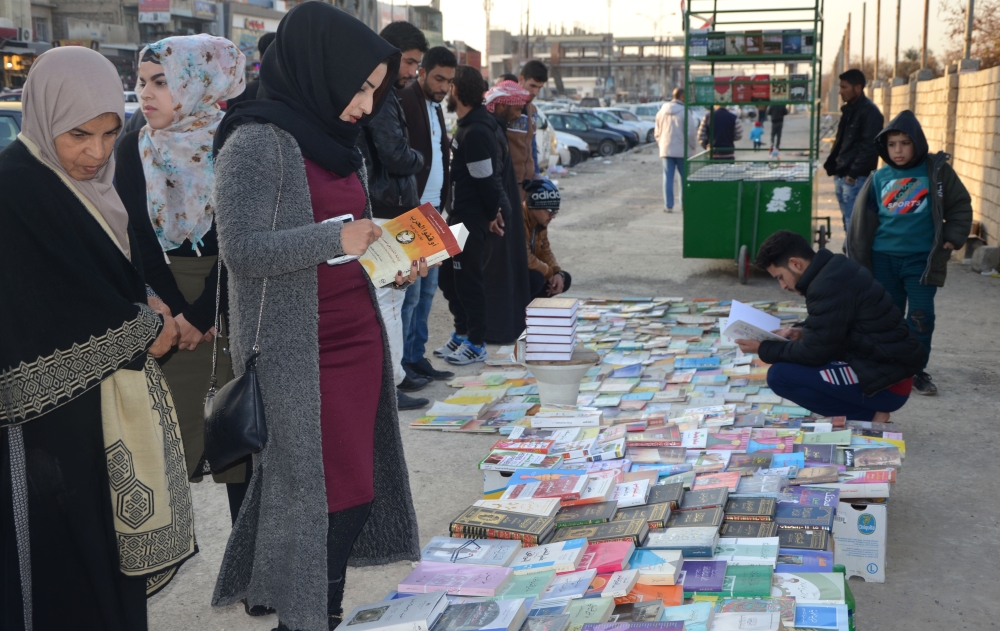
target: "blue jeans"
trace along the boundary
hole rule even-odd
[[[846,416],[848,420],[872,420],[876,412],[894,412],[902,407],[910,397],[885,389],[870,397],[864,395],[856,375],[845,362],[833,362],[817,367],[782,362],[772,365],[768,370],[767,383],[774,393],[791,400],[798,405],[823,416]]]
[[[834,176],[835,190],[835,194],[842,213],[845,231],[848,229],[856,199],[866,181],[869,176],[864,176],[858,177],[855,185],[850,185],[844,181],[844,177]]]
[[[663,163],[664,173],[664,201],[666,209],[672,209],[674,205],[674,184],[675,170],[680,174],[682,185],[684,181],[684,159],[680,158],[667,157],[661,159]]]
[[[428,270],[427,276],[416,280],[406,291],[401,314],[404,341],[403,364],[414,363],[423,358],[426,350],[425,346],[429,338],[428,321],[433,299],[438,287],[439,268],[435,267]]]
[[[910,329],[914,331],[927,353],[921,370],[925,370],[931,350],[932,337],[935,326],[934,298],[938,287],[931,285],[921,285],[920,280],[926,268],[929,254],[925,253],[896,255],[882,252],[872,251],[873,276],[886,290],[892,298],[895,305],[905,316]]]

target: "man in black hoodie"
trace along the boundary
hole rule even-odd
[[[929,357],[935,321],[934,300],[937,288],[944,285],[948,262],[953,251],[963,246],[969,233],[973,215],[970,195],[948,162],[950,155],[943,152],[929,155],[928,145],[920,124],[912,111],[904,110],[874,139],[878,152],[886,164],[872,175],[858,195],[850,225],[847,243],[848,256],[868,268],[892,296],[896,306],[907,315],[907,322],[920,340]],[[938,389],[925,370],[927,358],[914,379],[914,388],[919,394],[934,395]]]
[[[914,376],[927,356],[919,341],[907,325],[891,297],[864,267],[842,255],[824,249],[815,254],[806,238],[783,229],[773,234],[761,245],[756,260],[757,266],[768,271],[785,290],[797,292],[805,297],[808,316],[800,326],[776,331],[788,341],[764,341],[736,340],[742,351],[755,353],[770,366],[767,385],[777,394],[813,412],[827,416],[845,416],[849,419],[885,421],[908,400]]]
[[[840,83],[839,93],[845,104],[841,109],[842,114],[839,123],[835,142],[830,154],[824,165],[827,174],[834,177],[835,193],[842,213],[845,232],[849,225],[855,200],[870,173],[875,170],[878,160],[874,139],[881,130],[884,122],[884,117],[876,105],[864,95],[866,79],[861,70],[851,69],[839,75]]]

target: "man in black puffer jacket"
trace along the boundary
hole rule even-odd
[[[761,360],[772,365],[768,373],[768,385],[775,393],[823,416],[845,416],[849,419],[884,421],[906,403],[912,388],[912,378],[922,368],[925,351],[889,295],[866,268],[844,256],[824,249],[815,254],[809,243],[799,234],[784,230],[771,235],[761,246],[756,259],[757,266],[768,271],[785,290],[797,292],[805,297],[808,317],[800,326],[775,332],[788,341],[736,341],[743,351],[757,353]]]

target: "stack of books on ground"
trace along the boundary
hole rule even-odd
[[[571,359],[576,342],[577,315],[580,301],[572,298],[536,298],[526,307],[526,361],[563,361]]]

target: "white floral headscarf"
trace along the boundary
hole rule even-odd
[[[174,116],[172,125],[155,131],[147,124],[139,133],[139,147],[146,183],[149,216],[163,251],[175,249],[188,240],[197,248],[203,235],[211,229],[214,216],[213,202],[214,174],[212,147],[215,132],[224,115],[217,102],[239,95],[245,88],[245,55],[228,39],[203,35],[168,37],[146,47],[159,57],[173,104]]]

